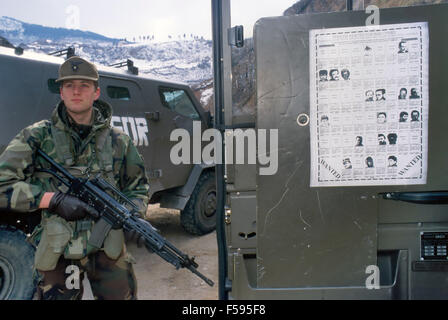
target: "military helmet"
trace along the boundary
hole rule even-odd
[[[98,81],[99,77],[97,69],[95,65],[84,59],[77,56],[73,56],[65,61],[59,68],[59,78],[55,81],[57,82],[74,79],[79,80],[87,80]]]

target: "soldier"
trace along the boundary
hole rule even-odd
[[[40,148],[77,177],[91,177],[101,174],[102,178],[113,184],[138,205],[140,214],[145,215],[148,202],[149,187],[142,158],[129,136],[110,126],[112,111],[111,105],[98,99],[100,95],[98,84],[99,77],[96,67],[89,62],[79,57],[71,57],[62,64],[59,69],[60,95],[62,100],[55,108],[50,119],[38,122],[22,130],[10,143],[0,157],[0,206],[12,210],[31,212],[41,209],[41,222],[30,237],[37,246],[34,265],[38,279],[37,298],[42,299],[81,299],[84,289],[67,280],[71,270],[77,270],[88,275],[95,299],[137,299],[137,286],[132,266],[133,259],[126,251],[123,229],[119,228],[111,229],[100,250],[90,246],[87,241],[90,235],[96,213],[94,209],[76,198],[66,194],[67,188],[48,173],[37,171],[46,165],[43,160],[36,156],[36,148]]]

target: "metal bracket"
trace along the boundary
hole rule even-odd
[[[145,112],[144,115],[145,113],[145,118],[149,121],[159,121],[160,117],[160,112],[158,111],[154,111],[156,112]]]
[[[113,64],[108,65],[111,67],[113,67],[120,68],[124,66],[127,66],[128,70],[131,74],[138,75],[138,68],[134,66],[134,62],[132,60],[128,59],[126,61]]]
[[[162,177],[162,169],[156,169],[152,170],[148,170],[147,172],[149,180],[150,179],[157,179]]]
[[[242,25],[239,25],[228,29],[228,43],[230,46],[234,46],[238,48],[240,48],[244,46],[244,29]]]
[[[73,56],[75,56],[75,48],[73,47],[67,47],[69,48],[65,49],[49,53],[48,54],[48,55],[59,56],[57,57],[61,56],[66,55],[66,59],[68,59]]]

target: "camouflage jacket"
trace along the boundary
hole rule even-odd
[[[111,133],[112,151],[112,165],[113,181],[108,181],[114,184],[129,198],[138,204],[143,214],[148,203],[148,195],[149,187],[145,172],[143,160],[129,136],[118,130],[110,127],[112,112],[111,106],[97,99],[94,104],[94,122],[91,131],[87,137],[82,140],[74,129],[70,126],[64,103],[61,101],[54,110],[51,119],[38,122],[22,130],[10,143],[0,157],[0,207],[23,212],[28,212],[37,210],[42,197],[45,192],[53,192],[59,189],[65,191],[65,186],[51,176],[40,175],[35,172],[37,167],[49,167],[42,159],[36,157],[35,151],[38,146],[51,157],[66,168],[75,167],[84,168],[93,173],[102,171],[100,157],[102,150],[98,150],[98,137],[103,130],[107,130]],[[68,166],[66,159],[62,159],[56,147],[56,142],[52,133],[52,128],[56,128],[66,135],[69,145],[63,146],[69,150],[74,162]],[[108,179],[107,175],[102,177]],[[44,209],[44,214],[48,214]]]
[[[93,111],[94,120],[90,132],[82,140],[66,111],[64,103],[60,102],[53,112],[51,119],[38,122],[22,130],[10,143],[0,157],[0,206],[7,209],[25,212],[37,211],[44,192],[67,191],[67,187],[49,173],[39,171],[38,169],[50,167],[41,157],[36,157],[36,151],[38,147],[60,164],[76,177],[101,176],[119,189],[140,208],[139,212],[143,215],[146,211],[149,187],[142,158],[129,137],[121,131],[110,127],[112,108],[105,102],[95,101]],[[67,259],[81,259],[101,248],[93,248],[88,242],[94,222],[91,217],[76,221],[68,221],[46,210],[42,210],[41,224],[37,227],[29,240],[37,246],[35,257],[35,268],[42,271],[54,270],[61,254]],[[116,259],[125,251],[123,229],[109,231],[104,241],[102,249],[110,259]]]

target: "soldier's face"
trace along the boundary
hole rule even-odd
[[[100,95],[100,89],[95,87],[94,82],[89,80],[67,80],[63,82],[60,91],[61,99],[63,100],[68,112],[75,114],[83,114],[91,111],[92,107],[94,101],[98,99]]]

